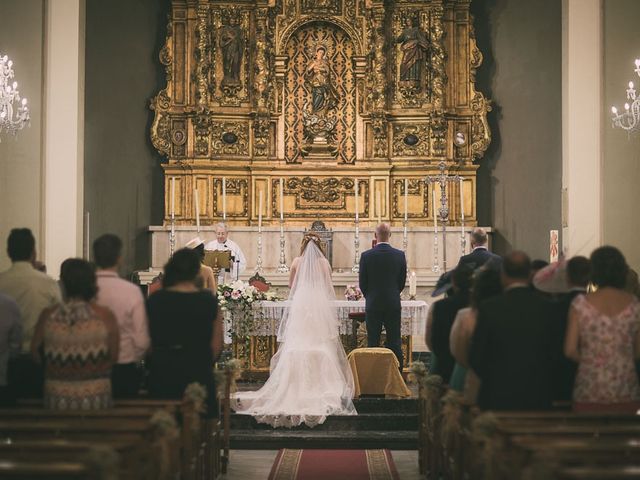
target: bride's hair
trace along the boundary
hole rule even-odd
[[[309,242],[314,242],[320,251],[324,254],[324,250],[321,244],[320,238],[317,234],[310,232],[305,233],[301,244],[300,255],[303,254]]]

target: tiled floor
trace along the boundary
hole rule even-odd
[[[230,454],[230,460],[229,469],[227,475],[223,477],[226,480],[266,480],[268,476],[278,451],[248,450],[232,450]],[[417,451],[392,451],[393,458],[401,480],[418,480],[422,478],[418,472],[418,460]]]

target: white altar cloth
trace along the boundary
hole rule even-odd
[[[249,334],[256,336],[265,336],[276,335],[279,323],[285,311],[290,305],[290,300],[284,301],[266,301],[256,302],[253,307],[256,312],[253,322],[253,327]],[[419,335],[424,336],[428,309],[428,304],[421,300],[408,300],[400,302],[402,306],[401,315],[401,335]],[[337,311],[339,322],[339,328],[340,334],[350,335],[352,331],[352,324],[347,315],[352,312],[363,312],[365,308],[365,301],[334,300],[333,304]],[[235,331],[233,323],[236,319],[231,313],[231,331]]]

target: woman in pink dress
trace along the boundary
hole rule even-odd
[[[640,407],[640,387],[634,363],[640,356],[640,302],[632,295],[624,291],[628,268],[622,253],[614,247],[606,246],[597,249],[591,254],[592,281],[597,287],[597,291],[576,297],[571,305],[564,350],[567,357],[578,362],[578,371],[573,392],[574,410],[580,412],[606,412],[635,413]]]

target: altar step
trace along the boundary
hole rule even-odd
[[[372,398],[367,398],[354,401],[358,416],[331,416],[322,424],[312,428],[303,425],[289,429],[285,428],[274,429],[266,424],[259,424],[250,416],[233,414],[231,418],[231,448],[236,449],[322,448],[364,448],[417,449],[418,427],[417,398],[396,400]]]

